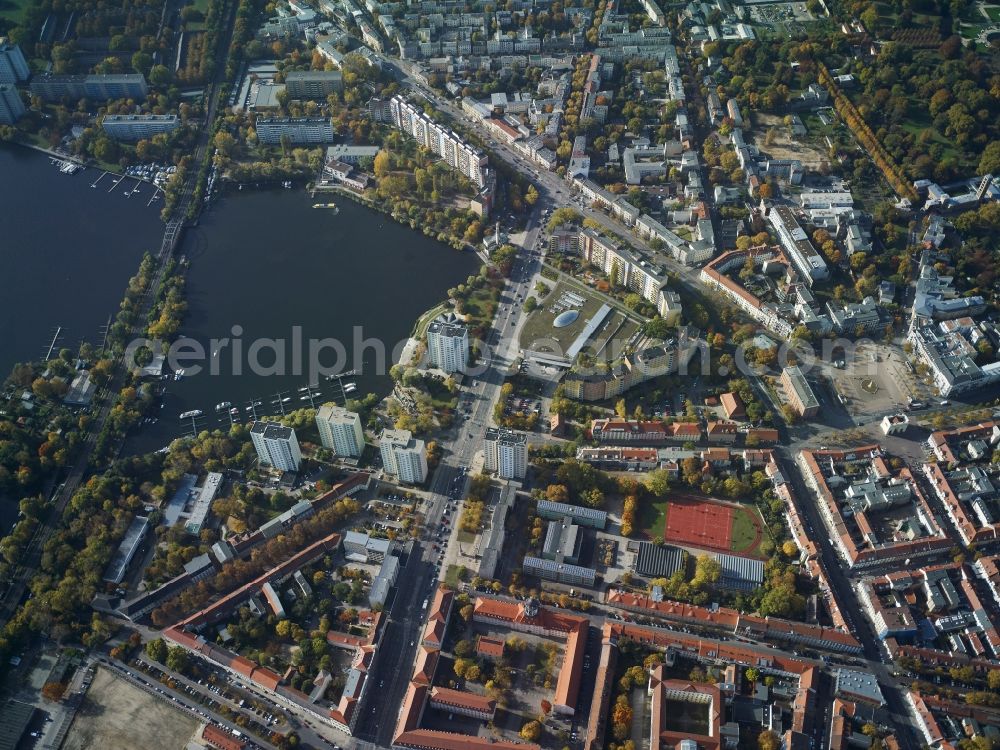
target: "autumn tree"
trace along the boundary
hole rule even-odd
[[[62,698],[67,688],[67,683],[63,682],[45,682],[41,691],[43,698],[52,702],[59,702]]]
[[[541,736],[543,728],[541,723],[536,720],[532,720],[523,725],[519,733],[521,738],[529,742],[536,742]]]

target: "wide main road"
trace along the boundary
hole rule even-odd
[[[58,491],[46,519],[36,531],[3,595],[0,611],[0,624],[5,624],[14,614],[40,561],[44,546],[60,521],[67,504],[89,473],[94,448],[115,403],[115,396],[124,386],[128,375],[122,357],[116,361],[115,375],[105,391],[105,399],[94,418],[73,465]],[[162,282],[168,260],[179,238],[181,226],[191,204],[199,167],[207,154],[218,106],[219,93],[225,82],[225,75],[238,1],[229,0],[226,20],[222,24],[224,31],[219,43],[221,54],[205,94],[207,102],[206,117],[194,154],[193,166],[190,170],[175,211],[175,218],[168,222],[153,278],[141,298],[135,319],[138,323],[129,334],[134,337],[141,334]]]
[[[792,482],[794,499],[798,509],[808,524],[807,530],[811,539],[817,546],[828,580],[839,605],[847,618],[854,635],[863,644],[867,667],[877,677],[887,702],[887,707],[893,719],[897,737],[904,750],[916,750],[924,744],[914,731],[906,698],[907,691],[894,675],[892,665],[882,643],[867,620],[856,590],[853,586],[831,541],[813,495],[808,489],[794,460],[797,451],[792,447],[780,446],[776,450],[783,460],[785,476]]]
[[[427,612],[424,603],[432,597],[438,582],[445,577],[449,562],[457,557],[457,520],[471,474],[469,470],[478,451],[482,450],[485,432],[493,423],[493,409],[509,367],[519,354],[517,337],[524,314],[517,297],[526,298],[533,277],[540,267],[539,256],[530,249],[519,254],[503,290],[493,328],[482,348],[478,367],[465,376],[460,395],[461,403],[471,402],[471,413],[464,419],[457,419],[449,432],[439,440],[445,454],[430,480],[430,494],[425,503],[425,539],[414,543],[412,552],[397,582],[395,599],[372,680],[377,680],[376,699],[369,699],[358,725],[358,737],[384,747],[390,745],[419,644]],[[524,245],[532,247],[540,214],[539,207],[530,215]],[[453,520],[448,527],[441,524],[446,514]]]

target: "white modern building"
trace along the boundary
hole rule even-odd
[[[160,133],[171,132],[179,126],[179,118],[173,114],[160,115],[152,114],[132,115],[106,115],[102,121],[102,128],[113,138],[124,141],[137,141]]]
[[[484,469],[488,472],[497,473],[502,479],[522,479],[527,475],[528,457],[527,437],[525,433],[491,427],[486,432],[484,450]]]
[[[379,443],[383,466],[386,473],[397,477],[399,481],[415,484],[421,483],[426,479],[427,473],[426,448],[423,440],[414,439],[411,432],[407,430],[387,430],[383,431]]]
[[[468,364],[469,347],[468,330],[454,315],[449,314],[432,321],[427,330],[427,338],[428,356],[433,366],[447,373],[463,372]]]
[[[297,471],[302,460],[302,456],[294,429],[272,422],[253,422],[250,431],[251,437],[261,463],[283,471]]]
[[[22,52],[18,45],[9,41],[6,37],[0,37],[0,84],[13,84],[27,80],[30,75],[30,69]]]
[[[773,206],[768,213],[768,218],[777,235],[782,246],[798,272],[810,286],[817,280],[826,279],[829,275],[829,270],[825,261],[815,249],[801,226],[788,206]]]
[[[281,143],[282,136],[287,136],[288,141],[293,144],[315,144],[332,143],[334,136],[332,121],[327,117],[304,117],[262,118],[258,117],[255,124],[256,133],[260,143],[272,145]]]
[[[487,155],[453,131],[437,122],[424,113],[422,109],[409,102],[400,95],[396,95],[390,101],[390,107],[393,123],[397,128],[410,135],[422,145],[441,158],[453,168],[465,175],[478,187],[485,185],[488,160]]]
[[[333,404],[328,403],[321,406],[316,415],[316,423],[322,445],[331,450],[338,456],[359,457],[363,452],[365,445],[364,434],[359,414]]]

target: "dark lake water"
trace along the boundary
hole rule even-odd
[[[159,250],[163,228],[158,216],[162,201],[146,206],[153,193],[152,185],[143,185],[137,194],[127,197],[123,194],[137,185],[129,179],[112,189],[112,176],[102,177],[95,188],[89,187],[102,173],[90,168],[71,176],[60,173],[45,154],[10,145],[0,147],[0,371],[5,377],[15,362],[40,359],[46,352],[57,327],[63,327],[58,344],[75,350],[82,339],[100,343],[101,330],[110,314],[116,313],[130,277],[137,271],[143,252]]]
[[[186,284],[189,309],[181,331],[205,356],[176,363],[187,372],[179,382],[169,378],[158,423],[141,428],[129,441],[129,453],[158,449],[182,433],[231,424],[229,411],[216,412],[216,404],[231,402],[242,422],[254,417],[247,407],[257,402],[258,417],[311,405],[300,389],[318,385],[318,402],[342,399],[339,382],[325,377],[327,369],[357,370],[342,383],[355,383],[354,398],[372,391],[384,396],[392,386],[388,373],[394,352],[406,340],[418,315],[444,299],[448,290],[479,270],[480,260],[472,253],[460,252],[399,225],[387,217],[338,196],[312,199],[302,190],[230,191],[204,215],[198,227],[189,229],[177,253],[191,262]],[[179,419],[179,414],[192,410],[205,412],[193,422]],[[313,208],[314,201],[335,201],[339,210]]]

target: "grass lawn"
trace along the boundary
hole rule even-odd
[[[447,303],[443,302],[437,305],[426,312],[418,319],[414,327],[413,336],[418,338],[424,336],[431,322],[439,316],[449,307]]]
[[[602,307],[602,301],[576,286],[561,281],[532,314],[525,323],[521,333],[521,347],[534,349],[537,342],[544,342],[538,351],[551,351],[556,341],[557,354],[564,354],[582,331],[593,316]],[[553,323],[557,315],[571,309],[577,310],[579,314],[575,321],[561,328],[554,327]],[[562,306],[560,299],[564,292],[578,295],[584,299],[582,306],[573,308]]]
[[[460,529],[457,534],[457,538],[460,543],[465,544],[471,544],[475,542],[476,535],[467,531]]]
[[[467,316],[470,327],[474,327],[478,324],[489,325],[496,311],[498,295],[498,291],[487,285],[485,288],[477,289],[470,294],[464,305],[463,314]]]
[[[984,9],[986,13],[992,21],[996,22],[1000,22],[1000,7],[996,6],[991,6]]]
[[[455,565],[449,565],[445,577],[445,583],[452,588],[456,590],[459,588],[460,582],[460,573],[463,566]]]
[[[666,517],[669,501],[665,497],[641,506],[635,526],[636,531],[642,532],[647,540],[651,540],[656,537],[663,538],[665,530]]]
[[[731,551],[738,554],[755,552],[760,540],[763,540],[763,522],[756,508],[744,506],[737,512],[733,516],[731,532]]]

